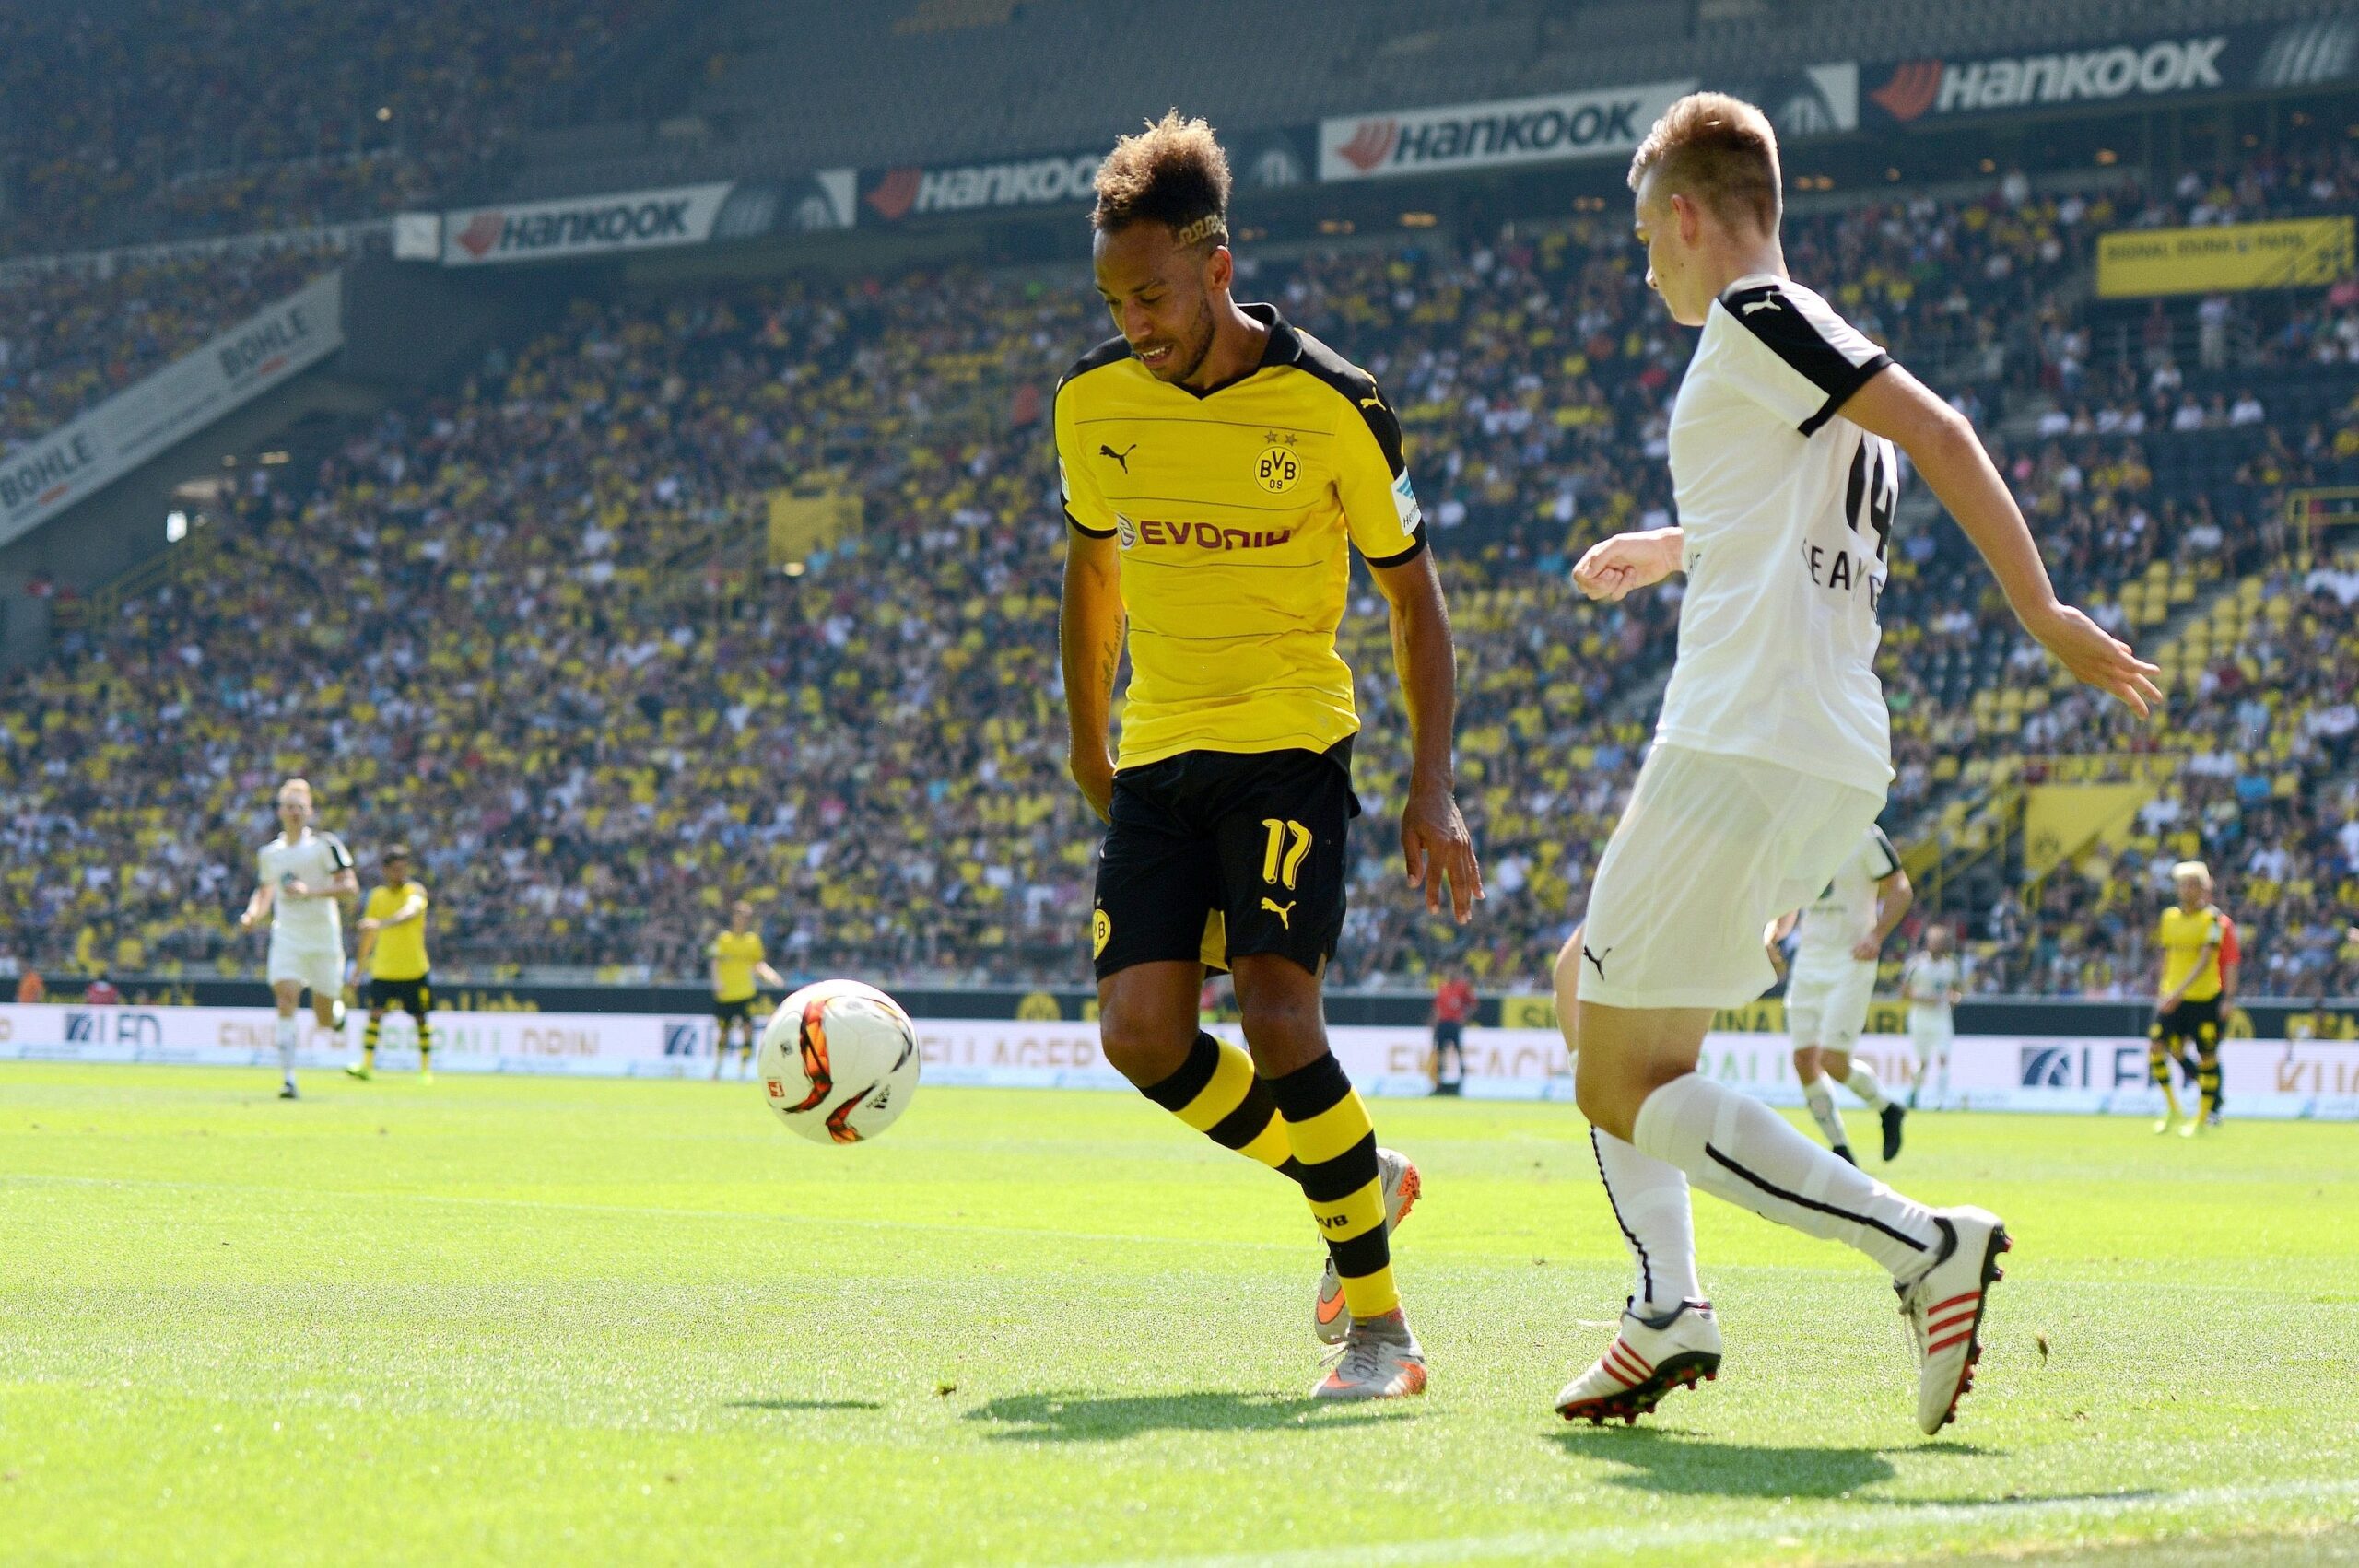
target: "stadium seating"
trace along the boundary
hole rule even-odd
[[[642,0],[546,7],[521,0],[397,2],[393,0],[247,0],[246,4],[195,6],[139,0],[115,6],[16,6],[0,17],[0,91],[11,107],[0,142],[8,201],[0,233],[10,253],[38,254],[169,238],[288,229],[381,214],[421,200],[496,156],[546,99],[616,61],[675,7]]]
[[[0,283],[0,451],[43,435],[323,273],[364,246],[314,240],[246,252],[129,262],[102,270],[78,265],[17,269]]]
[[[252,969],[259,955],[228,930],[276,777],[306,769],[358,851],[406,837],[437,895],[440,961],[481,975],[535,965],[687,977],[726,896],[754,895],[789,968],[1020,981],[1078,979],[1094,832],[1064,776],[1053,634],[1057,544],[1041,394],[1104,320],[1078,288],[1025,276],[903,276],[756,288],[717,298],[594,305],[451,395],[385,420],[315,474],[265,476],[195,541],[178,576],[0,691],[1,951],[121,969]],[[1618,225],[1587,219],[1446,253],[1410,244],[1251,266],[1246,285],[1369,365],[1392,392],[1451,591],[1461,656],[1461,792],[1488,863],[1492,900],[1464,931],[1429,919],[1402,887],[1386,818],[1398,808],[1407,754],[1378,600],[1367,590],[1345,629],[1367,728],[1357,773],[1367,804],[1341,978],[1410,985],[1445,965],[1507,985],[1544,974],[1631,779],[1670,650],[1676,587],[1601,610],[1564,585],[1572,554],[1604,532],[1668,517],[1662,412],[1687,350],[1649,298]],[[2129,432],[2108,389],[2143,334],[2107,346],[2101,305],[2064,309],[2096,224],[2156,203],[2121,190],[2106,198],[1911,202],[1796,216],[1796,268],[1851,279],[1837,297],[1981,417],[2067,591],[2178,653],[2174,736],[2212,734],[2236,707],[2191,669],[2190,616],[2286,599],[2277,497],[2290,484],[2328,482],[2359,460],[2351,300],[2315,297],[2256,327],[2234,365],[2129,391],[2147,427]],[[1991,594],[1960,536],[1921,505],[1896,541],[1884,667],[1895,708],[1897,836],[1954,848],[2020,776],[1992,748],[2083,754],[2154,745],[2060,687]],[[2096,965],[2135,968],[2135,931],[2101,952],[1982,912],[2019,870],[1989,856],[1971,925],[1980,985],[2080,989]],[[765,495],[790,486],[861,495],[866,530],[795,577],[758,569]],[[2311,820],[2282,830],[2321,908],[2357,886],[2330,793],[2313,792]],[[2196,358],[2193,306],[2166,320],[2159,352]],[[2219,427],[2169,428],[2179,392],[2223,408]],[[2205,657],[2277,622],[2258,612],[2205,641]],[[2255,921],[2257,973],[2283,973],[2276,930]],[[2234,418],[2245,393],[2314,425]],[[1975,321],[2037,322],[1994,353]],[[2141,860],[2125,898],[2152,898]]]
[[[507,188],[512,193],[613,189],[695,179],[792,175],[827,167],[958,161],[1094,146],[1108,131],[1177,103],[1234,135],[1342,115],[1649,81],[1743,82],[1860,53],[1877,60],[1997,50],[2040,50],[2095,40],[2319,14],[2322,0],[2173,0],[2165,12],[2124,0],[2007,0],[1964,6],[1930,0],[1731,0],[1672,8],[1640,3],[1548,6],[1534,0],[1471,0],[1442,12],[1420,0],[1369,0],[1343,12],[1267,0],[1230,0],[1206,10],[1202,44],[1140,30],[1080,0],[850,6],[805,3],[722,6],[706,12],[645,74],[687,85],[661,112],[698,134],[666,137],[647,111],[540,137]],[[1222,50],[1218,69],[1204,68],[1203,47]]]

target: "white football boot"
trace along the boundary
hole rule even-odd
[[[1421,1347],[1407,1326],[1403,1313],[1398,1308],[1387,1315],[1364,1320],[1352,1317],[1347,1334],[1330,1371],[1311,1390],[1311,1398],[1323,1401],[1359,1401],[1417,1396],[1426,1389],[1427,1375]]]
[[[1402,1153],[1379,1147],[1378,1156],[1388,1237],[1408,1215],[1420,1195],[1422,1183],[1416,1167]],[[1342,1284],[1331,1255],[1326,1261],[1314,1303],[1314,1330],[1320,1342],[1330,1345],[1343,1344],[1351,1331],[1353,1319],[1344,1304]]]
[[[1972,1387],[1989,1287],[2004,1277],[1997,1258],[2013,1246],[1999,1217],[1979,1208],[1960,1207],[1937,1211],[1934,1217],[1947,1245],[1940,1260],[1911,1284],[1895,1286],[1919,1364],[1919,1418],[1921,1429],[1931,1436],[1954,1419],[1957,1401]]]
[[[1710,1303],[1687,1300],[1665,1316],[1650,1322],[1625,1307],[1618,1337],[1597,1362],[1566,1387],[1555,1398],[1555,1410],[1567,1421],[1587,1419],[1596,1425],[1614,1416],[1633,1424],[1640,1414],[1651,1413],[1667,1392],[1715,1379],[1722,1358],[1722,1341]]]

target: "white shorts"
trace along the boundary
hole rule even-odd
[[[1580,1000],[1625,1009],[1738,1007],[1761,996],[1775,977],[1762,939],[1768,920],[1816,899],[1883,809],[1882,795],[1755,759],[1659,744],[1650,753],[1594,876],[1582,937]]]
[[[341,942],[291,942],[274,935],[269,945],[265,977],[274,987],[283,981],[298,981],[319,998],[333,1000],[341,996],[345,981],[345,961]]]
[[[1797,959],[1784,1001],[1790,1039],[1796,1047],[1814,1046],[1848,1053],[1864,1029],[1875,983],[1876,964],[1844,957],[1837,961]]]
[[[1908,1016],[1909,1029],[1915,1050],[1920,1059],[1931,1060],[1950,1051],[1954,1036],[1954,1016],[1950,1009],[1911,1006]]]

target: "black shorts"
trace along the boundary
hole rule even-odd
[[[371,1012],[399,1009],[422,1021],[431,1008],[430,975],[408,979],[372,978],[368,982],[366,997],[367,1006]]]
[[[1190,752],[1121,772],[1115,777],[1110,823],[1098,864],[1092,927],[1093,962],[1098,979],[1146,961],[1195,961],[1224,971],[1235,956],[1280,954],[1315,975],[1334,953],[1344,915],[1348,824],[1360,809],[1349,778],[1349,740],[1323,754],[1297,749],[1261,754]]]
[[[2183,1000],[2158,1017],[2154,1029],[2160,1038],[2201,1045],[2216,1045],[2223,1036],[2221,998],[2215,997],[2202,1000]],[[2204,1032],[2208,1024],[2208,1037]]]
[[[1437,1050],[1447,1048],[1462,1050],[1463,1024],[1456,1021],[1440,1021],[1433,1025],[1433,1039]]]
[[[732,1000],[714,1000],[713,1016],[722,1026],[739,1021],[752,1022],[754,1017],[758,996]]]

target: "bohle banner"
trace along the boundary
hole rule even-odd
[[[342,345],[342,274],[328,273],[41,439],[19,446],[0,462],[0,544],[19,536],[237,408],[321,360]]]

